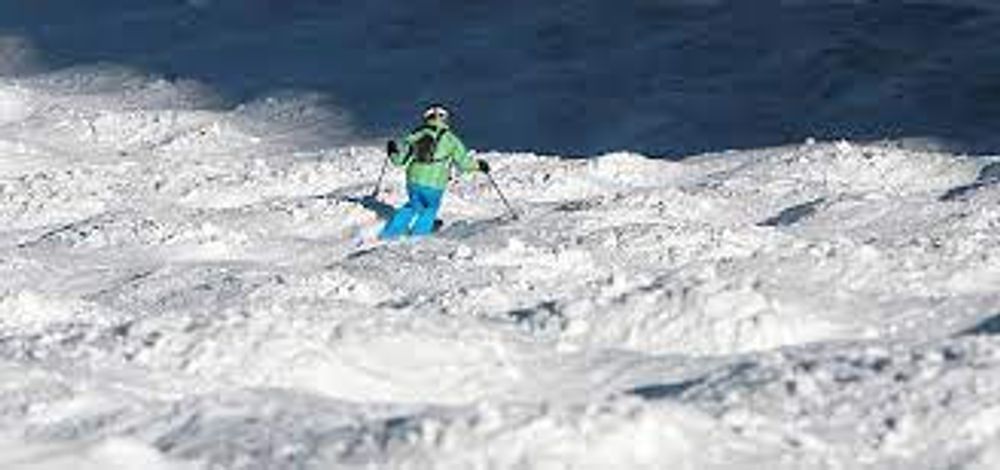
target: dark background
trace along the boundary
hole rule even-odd
[[[173,80],[197,80],[214,89],[223,108],[287,90],[319,92],[348,114],[362,137],[378,137],[411,126],[423,105],[439,100],[453,107],[461,133],[474,148],[586,155],[615,150],[631,150],[657,156],[679,156],[698,152],[778,145],[807,139],[927,139],[964,152],[996,152],[1000,122],[1000,16],[991,8],[970,2],[844,1],[636,1],[490,2],[427,0],[397,1],[241,0],[0,0],[0,35],[21,38],[36,51],[34,65],[7,66],[7,73],[32,73],[94,63],[120,64]]]

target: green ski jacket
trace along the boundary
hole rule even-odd
[[[448,183],[450,169],[453,163],[463,174],[478,170],[478,165],[470,156],[465,146],[456,134],[448,128],[447,124],[436,120],[432,120],[412,132],[403,139],[399,152],[391,156],[391,160],[395,166],[406,167],[407,182],[436,189],[445,189]],[[415,161],[415,143],[428,134],[439,136],[432,161],[428,163]]]

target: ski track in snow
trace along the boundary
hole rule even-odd
[[[480,153],[522,216],[519,221],[497,221],[506,211],[483,177],[460,177],[451,187],[441,216],[450,224],[438,238],[383,244],[370,243],[381,223],[368,195],[383,161],[378,146],[343,146],[315,152],[296,150],[294,128],[275,122],[316,119],[300,101],[275,99],[226,112],[201,110],[199,88],[119,72],[74,70],[0,82],[0,362],[0,467],[7,469],[89,468],[669,468],[692,469],[785,468],[996,468],[1000,463],[1000,342],[1000,197],[993,160],[838,142],[698,156],[674,163],[622,152],[583,160],[524,154]],[[379,204],[397,204],[403,194],[397,171],[378,196]]]

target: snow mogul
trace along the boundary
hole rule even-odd
[[[485,160],[474,160],[461,140],[449,126],[449,111],[442,105],[436,104],[427,108],[423,114],[423,124],[404,138],[399,146],[394,139],[387,142],[387,154],[393,165],[406,168],[408,201],[396,210],[379,234],[381,240],[394,239],[405,235],[420,236],[431,234],[435,228],[435,223],[450,176],[451,168],[455,165],[463,174],[478,171],[488,174],[491,169]]]

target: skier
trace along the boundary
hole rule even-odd
[[[431,234],[435,227],[436,216],[440,207],[453,163],[463,173],[478,171],[489,174],[490,168],[486,160],[473,160],[461,140],[449,127],[449,112],[443,105],[435,104],[426,109],[423,115],[423,124],[404,138],[400,147],[394,139],[387,142],[387,152],[392,164],[406,168],[408,201],[398,208],[379,234],[379,238],[385,240],[397,238],[404,235],[421,236]]]

